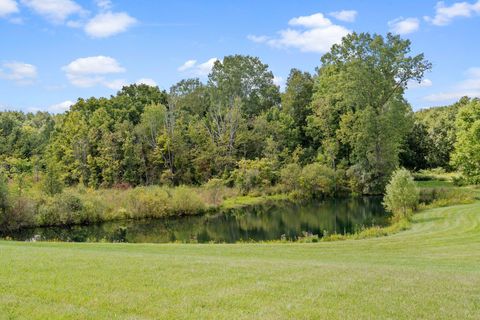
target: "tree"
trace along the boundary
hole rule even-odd
[[[442,167],[447,169],[451,169],[450,157],[453,151],[456,140],[457,129],[455,124],[458,112],[467,104],[470,102],[470,98],[464,97],[457,102],[449,106],[437,107],[427,109],[416,112],[415,117],[416,122],[422,123],[425,127],[428,135],[425,139],[428,146],[426,157],[426,167],[431,168]]]
[[[410,130],[410,120],[411,108],[402,96],[409,81],[421,81],[425,72],[432,67],[423,55],[409,56],[411,42],[389,33],[385,38],[379,35],[364,33],[353,33],[343,38],[341,43],[333,46],[330,51],[322,57],[322,67],[318,69],[318,76],[315,81],[313,98],[311,103],[312,115],[308,117],[307,132],[321,153],[325,153],[328,146],[334,146],[337,154],[328,156],[337,162],[345,160],[362,176],[358,181],[358,174],[352,175],[362,193],[382,193],[389,176],[398,163],[398,157],[406,135]]]
[[[2,169],[1,171],[0,169],[0,223],[2,223],[3,218],[6,214],[9,206],[9,197],[8,184],[6,176]]]
[[[419,202],[419,191],[410,172],[407,170],[402,168],[396,170],[392,175],[390,181],[386,187],[386,192],[384,198],[384,205],[386,209],[399,217],[407,217],[417,206]]]
[[[47,163],[43,184],[43,189],[46,194],[52,196],[56,194],[61,193],[63,189],[63,184],[60,173],[58,165],[51,158]]]
[[[452,157],[452,165],[459,169],[462,172],[469,182],[476,184],[480,184],[480,99],[474,99],[461,109],[458,113],[456,122],[457,134],[457,139]]]
[[[307,72],[303,72],[297,69],[292,69],[287,79],[285,92],[282,95],[282,111],[286,113],[293,118],[295,126],[300,130],[300,143],[303,147],[307,145],[307,138],[306,140],[304,129],[306,125],[306,119],[311,113],[310,105],[312,100],[313,89],[314,81],[311,75]]]
[[[213,90],[211,94],[213,99],[213,105],[232,105],[235,99],[240,98],[242,105],[242,113],[247,118],[251,118],[279,103],[280,99],[279,89],[273,82],[274,77],[272,72],[268,70],[268,65],[262,63],[259,58],[255,57],[238,55],[224,57],[223,61],[216,60],[209,76],[208,84]]]
[[[422,122],[417,120],[413,124],[412,130],[409,133],[406,138],[406,142],[404,147],[400,154],[400,165],[408,169],[412,170],[416,170],[425,169],[429,167],[428,159],[432,144],[431,138],[428,133],[428,129],[426,125]]]

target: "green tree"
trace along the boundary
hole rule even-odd
[[[214,90],[212,91],[213,105],[232,105],[235,99],[240,98],[242,107],[242,113],[247,118],[251,118],[276,105],[280,102],[280,96],[279,89],[273,82],[274,77],[272,72],[268,70],[268,65],[262,63],[259,58],[255,57],[238,55],[224,57],[223,61],[216,61],[209,76],[208,84]]]
[[[405,217],[415,209],[419,202],[419,191],[410,172],[407,170],[402,168],[396,170],[392,175],[390,181],[386,187],[386,192],[384,198],[384,205],[386,209],[399,217]]]
[[[456,122],[457,134],[457,139],[452,157],[452,165],[459,169],[462,172],[469,182],[476,184],[480,184],[480,99],[474,99],[461,109],[458,113]]]
[[[51,159],[47,163],[45,172],[44,176],[43,187],[44,192],[48,195],[52,196],[56,194],[61,193],[63,189],[63,183],[60,172],[58,164]]]
[[[300,132],[300,139],[299,143],[303,146],[307,146],[308,141],[305,134],[306,119],[311,113],[310,105],[312,100],[314,80],[310,73],[301,71],[297,69],[292,69],[287,79],[285,92],[282,95],[281,103],[282,111],[286,113],[293,118],[295,126]]]
[[[421,110],[415,113],[415,121],[422,123],[425,127],[428,135],[425,139],[428,144],[428,147],[426,157],[426,167],[431,168],[442,167],[446,169],[451,169],[450,157],[454,149],[454,146],[457,139],[457,133],[456,120],[458,112],[467,104],[470,102],[470,98],[464,97],[457,102],[449,106],[437,107]]]
[[[0,170],[0,223],[3,223],[3,217],[7,214],[7,210],[9,206],[9,195],[8,184],[6,175],[3,170]]]
[[[335,146],[336,155],[328,155],[337,162],[345,160],[353,167],[355,183],[362,193],[381,193],[392,171],[398,164],[398,157],[406,135],[410,129],[411,108],[402,96],[409,81],[421,81],[425,72],[432,66],[422,55],[410,56],[410,41],[390,34],[385,37],[363,33],[352,33],[342,39],[342,43],[332,46],[330,51],[322,57],[322,66],[318,71],[318,76],[315,81],[313,99],[311,104],[312,115],[308,117],[307,132],[321,153],[325,153],[327,148],[324,143]]]

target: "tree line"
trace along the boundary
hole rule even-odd
[[[150,185],[199,185],[217,179],[245,190],[274,186],[280,182],[294,190],[301,181],[306,189],[325,188],[334,193],[340,190],[362,194],[382,194],[393,171],[400,166],[413,170],[442,167],[452,170],[458,168],[473,182],[479,182],[480,103],[475,99],[463,98],[453,105],[414,112],[403,94],[412,81],[420,81],[432,66],[423,54],[410,54],[410,41],[391,34],[384,36],[365,33],[351,33],[323,56],[315,74],[294,69],[290,71],[283,94],[274,82],[273,74],[259,58],[241,55],[227,56],[215,63],[205,83],[197,79],[181,80],[167,91],[151,86],[134,84],[123,88],[111,97],[80,99],[64,114],[9,112],[0,112],[0,158],[5,175],[22,183],[26,176],[42,179],[47,193],[55,194],[64,185],[70,186],[79,184],[94,188],[124,187]]]

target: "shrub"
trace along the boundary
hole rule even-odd
[[[43,183],[43,188],[46,194],[52,196],[61,193],[63,189],[63,184],[58,166],[58,164],[54,163],[50,160],[47,165]]]
[[[0,224],[0,229],[5,230],[15,230],[23,227],[27,227],[34,226],[35,222],[34,218],[35,212],[35,203],[31,200],[24,197],[19,197],[12,201],[11,200],[11,204],[1,217]]]
[[[419,202],[419,191],[410,172],[407,170],[402,168],[395,171],[392,176],[390,181],[386,187],[386,192],[384,198],[384,205],[386,209],[396,215],[405,217],[417,207]]]
[[[128,197],[126,207],[130,218],[155,218],[167,216],[170,210],[170,206],[169,195],[166,189],[158,187],[139,187],[132,190]]]
[[[281,169],[280,174],[280,182],[284,190],[284,191],[289,192],[299,189],[300,185],[299,177],[301,176],[302,168],[296,163],[290,163],[285,166],[285,167]]]
[[[452,177],[452,184],[456,186],[466,186],[468,183],[466,179],[462,176]]]
[[[324,165],[317,163],[313,163],[305,166],[302,170],[299,179],[300,192],[302,197],[311,198],[321,197],[326,195],[330,195],[334,194],[335,190],[336,182],[336,174],[334,170]]]
[[[84,206],[81,199],[77,196],[69,192],[64,192],[66,193],[57,194],[40,205],[38,218],[40,225],[64,225],[88,223],[89,222],[85,217],[83,213]]]
[[[276,175],[273,169],[274,165],[272,161],[263,157],[262,159],[248,160],[243,159],[238,162],[238,168],[232,172],[232,176],[235,182],[235,185],[241,189],[244,193],[248,193],[254,188],[271,186],[276,179]]]
[[[174,189],[171,201],[173,213],[178,214],[197,214],[205,210],[205,204],[196,192],[191,188],[183,186],[180,186]]]
[[[9,196],[7,180],[5,175],[1,170],[0,173],[0,224],[7,212],[9,205]]]
[[[204,185],[207,191],[208,189],[209,193],[209,197],[211,202],[215,206],[219,205],[221,199],[220,198],[221,193],[225,186],[224,180],[216,178],[212,178]]]

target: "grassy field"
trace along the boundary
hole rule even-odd
[[[428,210],[416,215],[411,229],[388,237],[312,244],[294,244],[178,245],[28,243],[0,242],[0,319],[255,319],[480,319],[480,201],[472,204]]]

